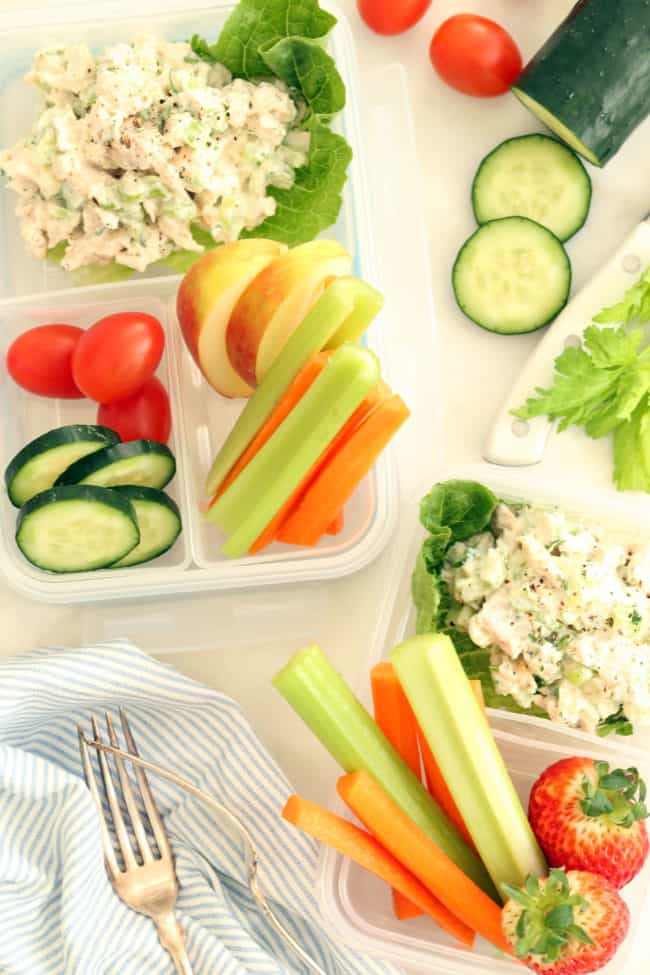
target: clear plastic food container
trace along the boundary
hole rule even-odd
[[[397,487],[393,451],[388,448],[346,506],[344,531],[310,549],[275,544],[256,557],[228,560],[219,554],[223,537],[201,517],[202,488],[210,463],[241,409],[242,402],[225,400],[208,387],[185,349],[175,315],[175,296],[180,277],[151,270],[124,283],[72,288],[64,271],[26,255],[14,213],[15,195],[5,190],[0,193],[0,350],[2,357],[15,337],[33,325],[61,320],[87,328],[101,316],[117,311],[143,310],[158,316],[167,334],[166,352],[158,374],[170,393],[173,421],[171,447],[178,460],[178,472],[169,489],[181,508],[184,530],[173,549],[155,562],[129,569],[109,570],[58,577],[32,567],[14,545],[16,513],[3,490],[0,508],[0,568],[14,588],[33,598],[60,603],[130,598],[218,589],[231,589],[338,577],[360,570],[379,554],[395,528]],[[22,80],[36,49],[60,41],[67,44],[85,42],[94,49],[150,32],[171,40],[187,39],[197,32],[215,39],[233,3],[191,0],[189,5],[174,0],[163,9],[145,0],[131,13],[127,5],[112,3],[47,5],[31,15],[28,27],[12,14],[0,15],[0,146],[8,146],[25,134],[36,110],[37,96]],[[334,236],[353,254],[355,273],[376,285],[375,229],[368,204],[356,95],[359,90],[352,36],[341,12],[328,5],[339,19],[331,38],[331,49],[349,92],[347,104],[336,124],[354,150],[339,221],[325,236]],[[4,371],[0,379],[0,461],[3,467],[26,442],[54,427],[73,422],[95,422],[95,406],[89,401],[54,401],[30,395],[13,384]],[[369,330],[368,345],[384,357],[381,314]]]
[[[368,953],[416,971],[453,975],[464,973],[505,973],[525,970],[479,937],[471,951],[461,946],[425,917],[400,922],[393,916],[391,892],[384,883],[333,851],[323,848],[318,887],[321,908],[331,934]],[[357,692],[361,700],[371,709],[369,674],[375,663],[386,658],[397,643],[416,632],[409,583],[418,549],[426,533],[419,525],[417,500],[436,482],[450,478],[474,479],[488,486],[500,497],[555,506],[604,527],[612,538],[639,540],[640,536],[650,541],[650,526],[642,520],[643,498],[617,495],[611,490],[590,491],[586,496],[567,486],[541,481],[533,469],[514,471],[483,465],[434,473],[400,519],[405,535],[393,578]],[[602,759],[618,767],[636,766],[647,781],[650,774],[650,728],[630,736],[601,738],[536,718],[489,709],[490,725],[524,806],[534,781],[545,768],[561,758],[578,755]],[[650,863],[622,892],[633,916],[629,935],[613,960],[602,970],[605,975],[624,975],[632,955],[637,963],[647,956],[636,952],[638,942],[645,937],[643,921],[647,920],[650,885]],[[341,815],[349,815],[337,798],[332,805]]]

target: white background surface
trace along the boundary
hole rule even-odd
[[[338,0],[353,25],[362,77],[367,85],[387,63],[402,62],[408,75],[422,175],[420,202],[428,236],[436,317],[437,354],[433,342],[433,326],[426,303],[406,317],[396,308],[389,324],[396,331],[389,378],[415,411],[399,442],[402,493],[413,497],[432,479],[441,445],[434,416],[443,403],[445,463],[477,462],[492,417],[537,337],[497,337],[476,328],[457,311],[449,285],[449,271],[458,247],[474,228],[469,199],[470,180],[482,156],[504,138],[538,128],[523,108],[510,96],[489,100],[470,99],[446,88],[430,70],[427,45],[437,24],[452,13],[472,11],[494,17],[511,30],[527,59],[572,6],[571,0],[436,0],[420,25],[399,38],[381,38],[368,31],[357,17],[354,0]],[[369,647],[388,583],[393,545],[371,568],[340,582],[273,589],[262,596],[254,592],[87,608],[43,606],[20,600],[0,581],[0,655],[39,645],[66,645],[125,634],[151,651],[164,650],[166,659],[184,672],[237,698],[296,787],[315,801],[329,801],[336,770],[314,738],[305,731],[270,685],[271,677],[295,649],[313,641],[321,644],[348,679],[355,680]],[[579,287],[650,207],[649,164],[650,126],[647,122],[603,172],[593,170],[594,198],[588,225],[567,245],[574,266],[574,285]],[[578,480],[606,484],[610,475],[608,448],[567,434],[553,439],[544,462],[531,476]],[[378,284],[387,290],[398,277],[403,285],[409,276],[409,248],[400,247]],[[640,944],[624,975],[642,975],[650,958],[650,944]],[[390,172],[401,172],[390,163],[401,147],[386,131],[383,144],[386,157],[376,162]],[[399,179],[412,190],[420,173],[411,161]],[[404,505],[404,530],[410,532],[413,508]],[[26,7],[17,0],[0,0],[0,8]],[[389,186],[399,213],[400,184]]]

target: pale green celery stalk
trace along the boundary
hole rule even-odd
[[[287,666],[273,678],[273,684],[346,772],[367,770],[418,827],[490,896],[498,899],[490,879],[483,866],[457,830],[388,740],[319,647],[314,645],[294,654]]]
[[[383,300],[380,294],[363,281],[349,276],[336,279],[325,291],[287,341],[241,414],[231,432],[221,448],[209,472],[206,485],[207,491],[212,497],[231,469],[310,357],[323,349],[334,335],[344,332],[354,334],[364,332],[382,306]]]
[[[391,655],[393,666],[481,858],[504,902],[503,883],[522,886],[530,873],[539,876],[546,874],[546,864],[484,715],[474,696],[451,640],[442,634],[428,634],[410,639],[399,645]]]
[[[241,473],[209,510],[207,517],[231,536],[221,550],[227,557],[239,557],[247,551],[290,496],[301,483],[343,425],[380,379],[379,362],[374,354],[361,346],[345,345],[334,352],[316,379],[279,427]]]

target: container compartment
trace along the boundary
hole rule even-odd
[[[519,964],[507,958],[489,943],[478,937],[471,951],[458,944],[431,920],[423,917],[405,921],[398,921],[393,915],[391,893],[387,885],[331,850],[326,850],[322,857],[318,891],[321,906],[331,934],[364,951],[386,960],[390,960],[419,972],[454,973],[510,973],[528,971]],[[554,762],[577,753],[570,743],[558,744],[532,741],[495,729],[495,738],[525,807],[533,783],[542,771]],[[622,975],[638,928],[650,881],[650,866],[646,865],[642,872],[621,893],[631,910],[632,920],[629,934],[616,956],[602,971],[606,975]],[[616,762],[621,756],[606,743],[599,742],[577,750],[582,755]],[[647,779],[650,767],[647,759],[638,766]]]
[[[541,479],[536,470],[511,470],[485,464],[435,471],[405,506],[401,522],[405,532],[372,646],[356,693],[371,711],[369,673],[374,664],[388,656],[395,645],[415,632],[415,619],[410,590],[410,580],[417,553],[426,534],[418,519],[418,502],[435,482],[452,478],[476,480],[486,485],[499,497],[559,507],[575,516],[602,526],[610,537],[620,539],[650,540],[650,527],[643,516],[646,499],[632,495],[618,495],[607,489],[584,491]],[[393,916],[391,894],[383,883],[330,849],[322,850],[318,897],[331,934],[362,950],[415,971],[449,974],[465,972],[511,972],[524,971],[479,937],[470,953],[424,917],[400,922]],[[632,737],[611,736],[603,738],[536,718],[488,708],[490,724],[518,792],[525,806],[534,780],[546,767],[563,757],[582,755],[605,760],[618,767],[637,766],[647,782],[650,776],[650,728],[636,731]],[[638,877],[621,892],[633,913],[629,936],[613,960],[602,971],[607,975],[622,975],[647,903],[650,886],[650,864],[646,864]],[[331,803],[337,812],[347,815],[338,798]]]
[[[123,283],[72,288],[69,276],[53,265],[31,259],[25,250],[14,213],[16,194],[0,191],[0,300],[0,350],[5,350],[16,335],[32,325],[56,320],[87,325],[112,310],[150,310],[159,317],[167,332],[166,358],[161,376],[171,396],[174,429],[170,445],[177,457],[178,472],[170,488],[183,514],[183,534],[171,552],[146,566],[56,578],[30,566],[17,551],[14,540],[15,513],[5,498],[0,506],[1,536],[0,566],[14,588],[34,598],[58,602],[134,598],[217,589],[231,589],[338,577],[361,569],[379,554],[395,528],[397,484],[392,449],[388,448],[347,505],[344,531],[309,550],[276,544],[256,557],[228,561],[219,554],[223,538],[202,518],[203,483],[213,457],[241,409],[241,401],[229,402],[210,389],[189,356],[178,330],[174,300],[180,279],[157,265]],[[192,0],[189,9],[178,0],[170,0],[163,13],[152,0],[141,0],[135,13],[109,0],[91,6],[48,5],[25,26],[10,15],[0,15],[0,147],[8,146],[26,134],[38,104],[37,93],[22,81],[36,49],[57,43],[87,43],[93,50],[151,32],[171,40],[185,40],[197,32],[214,40],[234,3],[221,0]],[[343,205],[337,223],[323,235],[337,238],[354,257],[354,273],[377,285],[374,233],[369,211],[356,96],[359,90],[353,42],[345,17],[329,3],[339,21],[328,42],[349,94],[347,104],[334,126],[351,143],[354,154],[343,195]],[[33,396],[18,389],[5,374],[0,381],[0,458],[4,465],[25,442],[50,428],[82,419],[92,423],[96,412],[88,401],[62,403]],[[382,356],[381,314],[370,329],[368,344]]]

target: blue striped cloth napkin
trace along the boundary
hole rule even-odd
[[[163,765],[183,770],[185,776],[220,799],[247,824],[260,853],[262,885],[292,933],[329,975],[396,975],[392,966],[364,957],[327,938],[320,924],[314,893],[317,850],[312,841],[290,827],[278,815],[291,788],[234,701],[187,678],[124,641],[74,650],[37,650],[0,662],[0,972],[4,975],[170,975],[174,965],[159,944],[153,923],[127,909],[114,893],[104,871],[96,811],[81,776],[75,723],[88,723],[88,715],[126,707],[140,752]],[[177,908],[195,975],[285,975],[306,972],[258,912],[245,884],[243,856],[238,842],[221,828],[198,802],[165,781],[150,777],[174,849],[181,889]]]

